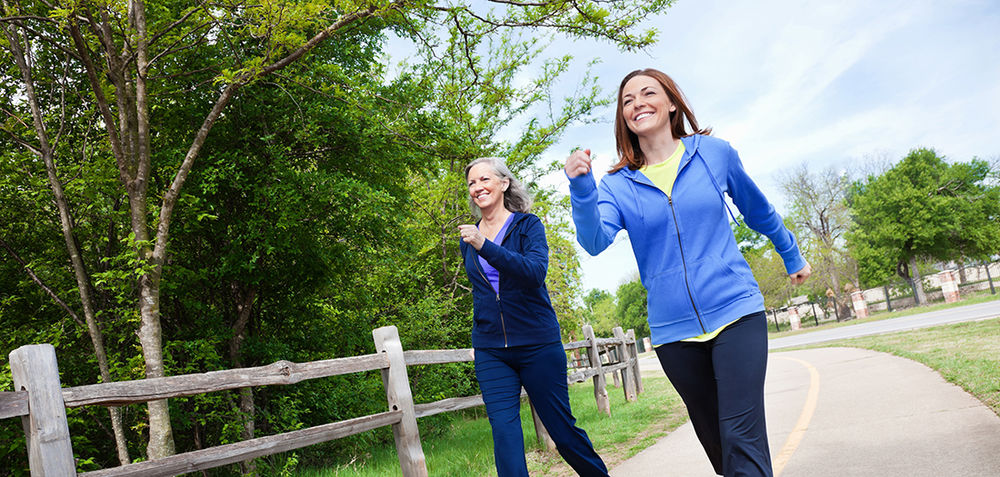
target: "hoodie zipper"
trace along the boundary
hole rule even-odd
[[[685,284],[690,300],[703,334],[709,332],[706,329],[703,321],[694,300],[690,285],[682,241],[672,198],[669,194],[668,197],[668,203],[670,207],[677,236],[678,243],[681,255],[682,263],[684,271]]]
[[[504,347],[508,348],[508,340],[505,325],[499,291],[496,291],[496,298],[497,304],[499,311],[502,331],[504,338]],[[475,266],[480,275],[489,287],[492,288],[492,287],[489,281],[486,277],[477,256],[475,260]],[[513,221],[508,228],[504,236],[497,245],[501,247],[503,242],[510,233],[514,225]]]
[[[499,292],[496,292],[497,305],[499,309],[500,318],[501,322],[501,326],[504,338],[504,348],[508,347],[508,342],[504,320],[500,298]],[[481,266],[478,262],[478,258],[476,258],[476,267],[481,276],[487,284],[489,286],[492,288],[488,279],[486,278]]]

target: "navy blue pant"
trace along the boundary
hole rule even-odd
[[[494,445],[495,463],[499,477],[528,476],[520,414],[520,393],[523,385],[539,417],[564,460],[581,476],[608,476],[606,466],[596,453],[585,431],[576,426],[569,404],[565,352],[560,341],[548,344],[520,346],[505,348],[475,348],[475,370],[491,426]]]
[[[654,348],[665,373],[685,403],[697,436],[709,457],[716,473],[727,477],[744,476],[773,476],[765,422],[764,395],[764,381],[767,359],[767,320],[763,311],[740,318],[709,342],[672,342]]]

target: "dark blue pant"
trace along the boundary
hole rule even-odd
[[[673,342],[654,348],[665,373],[685,403],[696,433],[717,474],[728,477],[743,476],[773,476],[772,472],[765,420],[764,397],[764,381],[767,359],[767,320],[763,311],[740,318],[708,342]]]
[[[569,405],[565,352],[560,341],[549,344],[520,346],[505,348],[475,348],[475,370],[492,430],[496,468],[499,477],[528,476],[520,417],[520,393],[523,385],[539,417],[564,460],[581,476],[608,476],[606,466],[596,453],[585,431],[577,427]]]

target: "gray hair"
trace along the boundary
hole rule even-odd
[[[466,166],[464,171],[466,180],[468,180],[468,175],[471,168],[480,163],[487,163],[491,165],[494,172],[501,180],[509,180],[509,187],[504,193],[504,204],[505,208],[513,212],[520,212],[525,213],[529,211],[533,203],[532,197],[521,182],[515,178],[502,159],[497,157],[481,157],[472,161]],[[470,207],[477,216],[482,215],[480,210],[470,196],[469,201]]]

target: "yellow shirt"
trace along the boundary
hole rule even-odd
[[[678,146],[670,157],[664,162],[649,166],[644,166],[639,169],[654,185],[663,191],[670,197],[672,192],[672,188],[677,176],[680,162],[684,155],[685,149],[683,142],[679,142]],[[737,320],[732,321],[714,330],[704,334],[682,340],[692,342],[705,342],[714,338],[724,329]]]
[[[679,142],[678,146],[670,157],[666,161],[653,165],[645,165],[638,169],[669,197],[672,191],[672,187],[675,181],[680,163],[686,149],[683,142]]]

